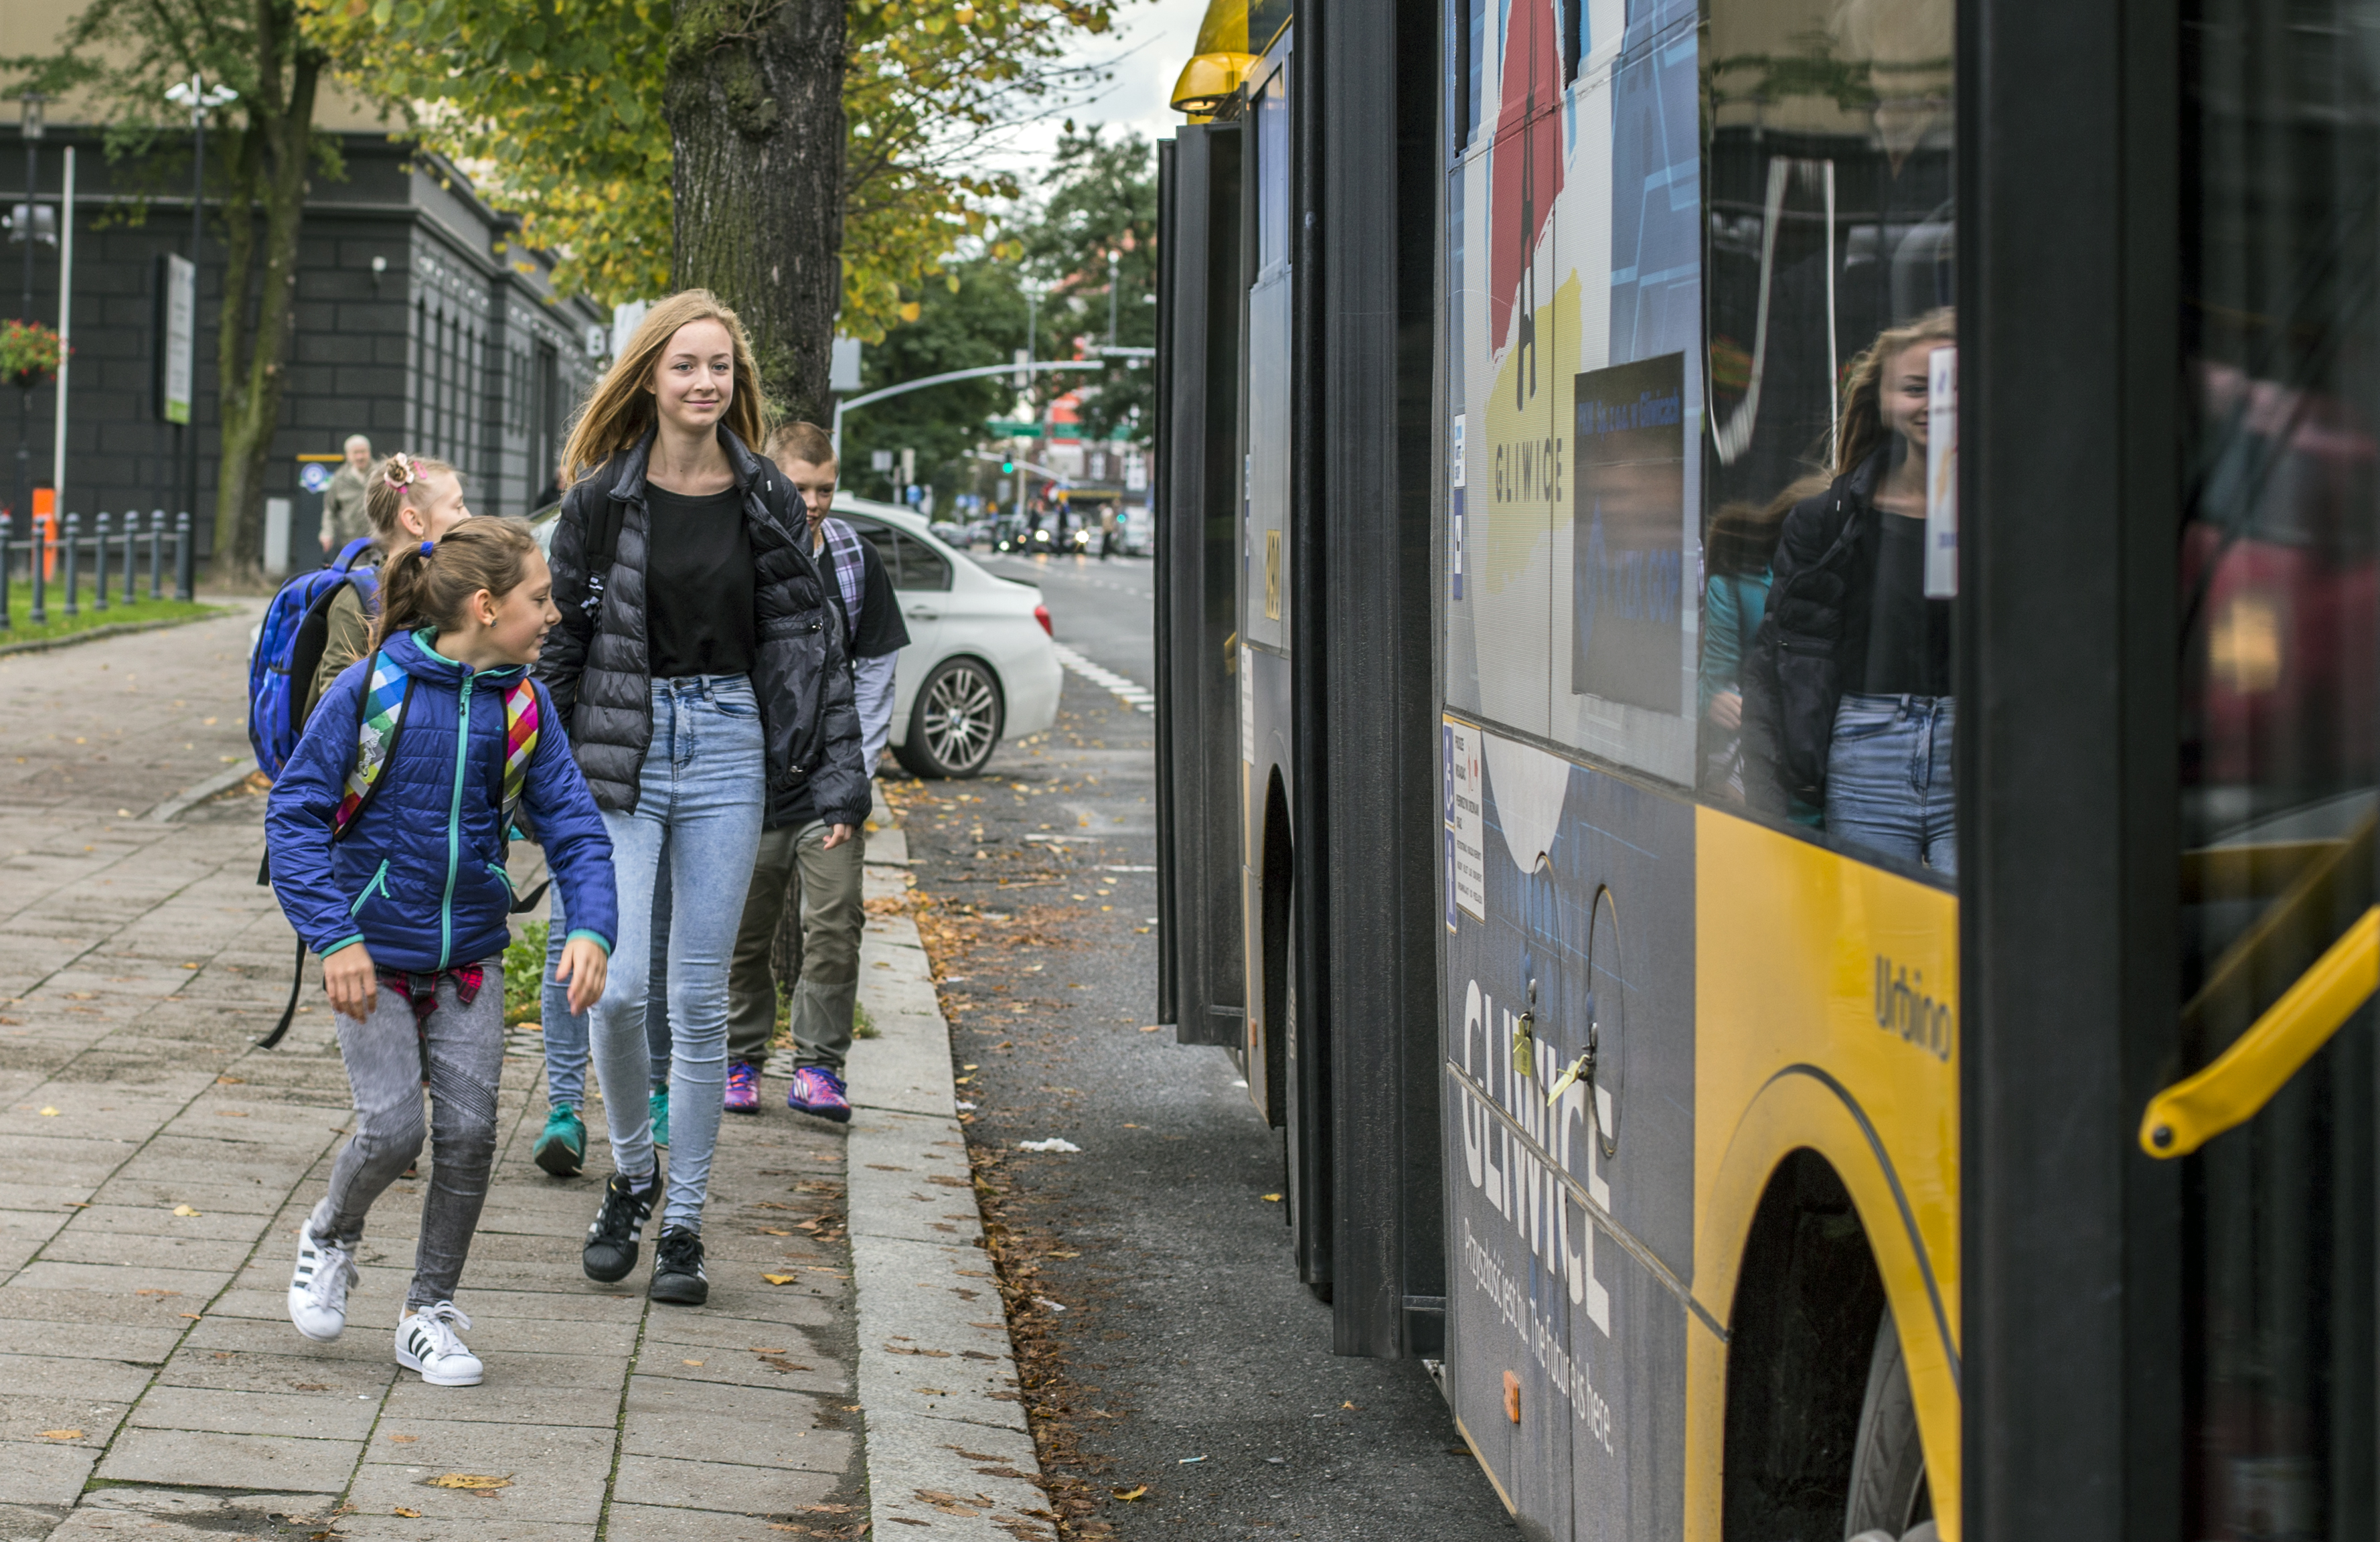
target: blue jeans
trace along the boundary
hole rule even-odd
[[[605,993],[591,1014],[590,1035],[616,1170],[635,1179],[652,1174],[656,1163],[647,1104],[651,1084],[647,1026],[656,905],[636,901],[665,888],[672,897],[665,970],[671,1042],[672,1151],[662,1223],[698,1231],[723,1102],[729,963],[761,827],[766,759],[757,700],[747,676],[712,674],[651,682],[652,736],[640,771],[638,806],[632,813],[605,812],[621,906],[621,933]]]
[[[569,930],[558,884],[550,890],[549,932],[540,998],[540,1014],[550,1106],[584,1109],[584,1080],[589,1054],[588,1014],[570,1012],[567,987],[553,977]],[[664,1088],[669,1080],[671,1042],[665,992],[650,996],[646,1024],[651,1080]],[[667,889],[657,887],[650,971],[665,976],[668,904]]]
[[[1952,781],[1953,698],[1847,694],[1840,701],[1829,748],[1824,826],[1847,842],[1952,876],[1957,872],[1957,844]]]

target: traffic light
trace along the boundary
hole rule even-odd
[[[1015,468],[1013,457],[1003,458],[1002,465],[1002,475],[1009,475],[1014,473]]]

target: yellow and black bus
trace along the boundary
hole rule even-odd
[[[1163,150],[1159,516],[1161,1005],[1184,1039],[1229,1046],[1281,1138],[1296,1269],[1330,1307],[1342,1353],[1424,1358],[1524,1534],[1557,1538],[2368,1538],[2380,1534],[2380,1291],[2374,1245],[2380,601],[2380,0],[1216,0],[1176,94],[1186,122]]]

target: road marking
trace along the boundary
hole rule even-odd
[[[1110,691],[1128,705],[1145,713],[1154,714],[1156,707],[1153,694],[1127,677],[1104,668],[1065,645],[1053,643],[1053,650],[1063,667]]]

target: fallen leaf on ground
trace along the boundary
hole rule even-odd
[[[59,1110],[53,1106],[46,1106],[38,1111],[41,1117],[59,1117]]]
[[[458,1473],[448,1473],[425,1480],[425,1486],[443,1488],[480,1490],[510,1487],[512,1481],[509,1475],[480,1475]]]
[[[1144,1498],[1148,1492],[1147,1485],[1141,1485],[1129,1489],[1111,1489],[1111,1494],[1116,1500],[1127,1502],[1136,1501]]]
[[[792,1235],[789,1231],[772,1228],[759,1228],[760,1234],[783,1237]]]
[[[793,1282],[797,1279],[797,1275],[768,1273],[761,1276],[764,1281],[773,1286],[781,1286]]]
[[[1262,1195],[1262,1199],[1268,1202],[1280,1202],[1283,1196],[1279,1193]]]
[[[176,1296],[181,1293],[160,1289],[152,1288],[139,1290],[134,1293],[136,1296],[144,1297],[162,1298]]]
[[[419,1511],[400,1506],[393,1507],[391,1513],[395,1516],[409,1518],[418,1518],[422,1514]]]
[[[79,1428],[63,1428],[38,1432],[42,1439],[55,1441],[71,1441],[82,1439],[84,1432]]]
[[[200,1216],[203,1213],[186,1203],[176,1206],[171,1213],[177,1217],[188,1218],[195,1218]]]
[[[396,1434],[386,1437],[389,1443],[397,1444],[408,1444],[418,1442],[419,1437],[411,1435]]]
[[[1348,1410],[1355,1410],[1356,1406],[1350,1401],[1342,1402],[1342,1408]]]
[[[229,1117],[243,1118],[251,1116],[245,1111],[216,1111],[216,1117]]]
[[[245,1079],[237,1076],[227,1075],[221,1075],[216,1079],[217,1085],[244,1085]]]
[[[1163,1025],[1147,1025],[1139,1027],[1138,1031],[1144,1033],[1153,1033],[1162,1031]]]
[[[698,1359],[683,1359],[682,1364],[688,1366],[698,1367],[705,1366],[705,1361]]]
[[[201,1320],[201,1314],[196,1313],[180,1313],[179,1316],[193,1321]]]
[[[759,1355],[783,1354],[787,1351],[782,1347],[748,1346],[750,1352]]]

